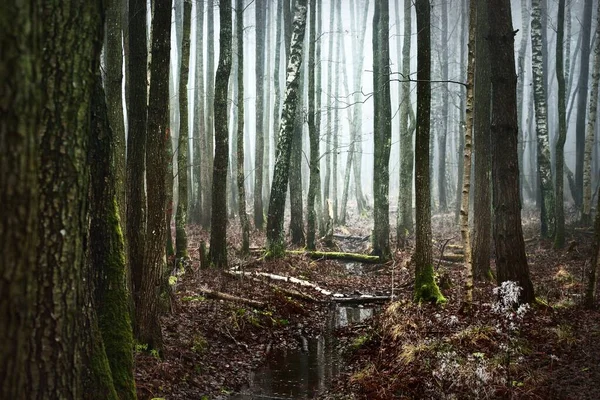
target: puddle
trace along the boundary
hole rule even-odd
[[[375,311],[375,307],[345,306],[332,305],[324,333],[317,337],[308,339],[308,351],[303,352],[300,348],[292,350],[273,353],[262,367],[251,373],[249,378],[250,384],[241,390],[241,393],[231,396],[230,400],[271,399],[312,399],[329,387],[330,382],[341,373],[341,350],[337,345],[337,339],[332,335],[335,328],[359,323],[372,316]]]

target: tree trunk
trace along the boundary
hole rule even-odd
[[[531,23],[532,57],[533,84],[537,138],[537,146],[538,172],[540,179],[540,187],[542,196],[541,209],[541,231],[542,237],[549,237],[555,234],[555,204],[551,165],[548,131],[548,126],[546,92],[546,88],[544,84],[543,51],[541,12],[541,7],[540,0],[532,0],[532,19]]]
[[[203,199],[203,224],[205,228],[210,227],[212,216],[211,218],[213,208],[212,199],[213,177],[213,165],[214,155],[213,136],[215,132],[214,113],[215,89],[214,48],[215,35],[214,28],[214,13],[215,3],[210,0],[207,4],[207,70],[206,74],[207,86],[206,94],[207,100],[206,104],[207,114],[204,152],[203,157],[204,163],[202,168],[205,174],[204,185],[202,188],[204,190]]]
[[[443,81],[441,91],[442,101],[441,114],[441,125],[439,141],[438,179],[439,211],[445,213],[448,207],[447,202],[446,185],[446,154],[448,126],[449,93],[447,79],[448,81],[448,66],[449,62],[448,51],[448,2],[444,1],[441,4],[441,47],[441,80]]]
[[[558,85],[558,106],[559,128],[558,137],[555,146],[556,159],[555,163],[556,189],[556,202],[555,207],[556,225],[556,229],[554,241],[554,247],[557,249],[564,247],[565,235],[564,196],[564,147],[566,139],[567,130],[566,111],[566,86],[565,82],[563,44],[564,38],[565,0],[559,0],[558,11],[557,31],[556,54],[556,74]]]
[[[265,29],[266,22],[265,13],[266,0],[255,0],[256,41],[255,56],[256,103],[255,156],[255,160],[254,202],[254,225],[257,230],[262,230],[264,222],[263,189],[263,180],[264,174],[263,170],[264,156],[264,135],[263,130],[264,98],[264,89]]]
[[[600,23],[596,23],[596,34],[594,50],[594,62],[592,72],[592,86],[590,94],[589,106],[585,146],[583,172],[583,207],[581,220],[582,224],[589,225],[591,222],[592,183],[592,149],[594,146],[595,125],[596,125],[598,102],[598,92],[600,77]],[[598,21],[600,21],[600,13],[597,13],[598,17]],[[600,214],[600,207],[596,212]]]
[[[391,110],[389,76],[389,4],[384,1],[376,1],[373,23],[373,69],[374,107],[375,111],[374,120],[374,162],[373,183],[374,207],[373,254],[379,256],[384,260],[389,258],[391,254],[389,242],[389,161],[391,146]]]
[[[146,196],[144,181],[146,161],[147,89],[147,65],[148,59],[146,17],[147,12],[145,0],[129,0],[129,34],[129,89],[128,120],[127,153],[127,219],[126,231],[129,268],[132,279],[132,294],[136,308],[139,302],[142,275],[145,268],[144,262],[146,223]],[[133,329],[137,329],[136,323]]]
[[[239,213],[242,231],[242,254],[248,254],[249,250],[249,223],[246,211],[245,174],[244,165],[244,87],[243,83],[244,75],[244,56],[243,52],[244,46],[244,21],[243,16],[244,0],[236,0],[236,26],[238,57],[238,73],[237,77],[238,81],[237,113],[238,113],[237,138],[237,176]]]
[[[474,104],[474,138],[475,166],[474,171],[475,175],[474,196],[474,214],[478,217],[473,219],[473,264],[474,280],[492,280],[492,274],[490,267],[491,245],[491,188],[490,184],[491,180],[490,137],[490,109],[491,105],[490,96],[491,91],[490,66],[487,40],[485,39],[488,35],[488,0],[477,0],[476,36],[475,47],[475,57],[477,65],[475,69]]]
[[[215,127],[215,152],[213,172],[213,181],[212,200],[213,208],[211,225],[210,254],[211,263],[218,268],[225,268],[227,264],[227,246],[226,239],[227,217],[227,174],[229,151],[228,140],[227,95],[232,59],[231,53],[232,39],[232,13],[230,1],[222,1],[219,6],[220,20],[220,50],[219,63],[215,80],[215,100],[214,105]]]
[[[315,240],[316,232],[316,220],[315,201],[318,188],[320,184],[319,161],[320,161],[319,146],[319,133],[315,121],[315,97],[320,94],[315,92],[315,63],[316,41],[316,0],[310,0],[309,31],[309,48],[308,71],[308,120],[310,147],[310,179],[307,203],[307,239],[306,243],[309,250],[315,250],[316,246]]]
[[[465,294],[464,301],[467,306],[470,306],[473,300],[473,273],[471,243],[471,235],[469,223],[469,209],[471,181],[473,122],[473,106],[474,100],[473,96],[474,76],[476,65],[475,52],[476,54],[476,30],[477,2],[471,1],[469,8],[468,55],[466,101],[466,115],[464,139],[464,147],[463,180],[460,219],[460,227],[464,253],[464,260],[466,276],[465,281]]]
[[[577,208],[581,208],[583,199],[583,184],[585,149],[586,104],[587,102],[590,59],[590,46],[592,11],[593,0],[584,0],[584,4],[581,25],[581,60],[578,84],[577,114],[576,119],[576,155],[575,160],[576,168],[575,172],[576,192],[574,196]]]
[[[148,344],[148,349],[155,349],[162,353],[162,335],[158,307],[159,288],[166,268],[165,240],[166,231],[165,222],[167,193],[166,178],[168,160],[165,148],[170,137],[169,130],[169,97],[168,82],[170,59],[171,27],[171,2],[167,0],[156,0],[152,28],[152,59],[150,77],[150,89],[148,105],[148,140],[146,160],[147,167],[146,182],[147,191],[153,195],[148,197],[148,218],[146,232],[146,249],[140,291],[136,305],[136,335],[139,343]]]
[[[514,58],[514,31],[512,27],[510,0],[489,0],[488,25],[490,33],[488,39],[491,68],[492,94],[491,138],[494,221],[494,234],[498,284],[507,281],[516,281],[521,288],[520,301],[527,303],[535,299],[533,287],[530,279],[522,231],[518,182],[519,175],[517,141],[518,131],[516,93],[516,76]]]
[[[179,86],[179,113],[180,123],[179,127],[177,159],[178,173],[178,201],[176,215],[176,259],[182,259],[187,258],[187,239],[186,228],[188,208],[188,151],[189,135],[188,112],[188,85],[190,57],[190,47],[191,15],[192,7],[191,0],[183,0],[183,28],[182,37]]]
[[[518,77],[517,75],[518,83],[517,96],[519,133],[518,144],[519,169],[520,195],[521,201],[525,200],[523,192],[525,182],[524,167],[525,136],[526,128],[524,117],[527,103],[524,101],[525,81],[525,61],[529,39],[529,21],[530,17],[529,13],[528,0],[521,0],[521,30],[522,30],[520,47],[518,54]],[[484,25],[487,26],[487,16]]]
[[[400,107],[400,140],[401,144],[400,157],[400,174],[398,207],[397,224],[397,233],[398,247],[403,248],[407,246],[408,237],[414,230],[412,213],[413,173],[413,162],[414,158],[413,147],[413,139],[412,130],[408,129],[409,117],[409,111],[412,106],[410,99],[410,83],[407,78],[410,76],[410,63],[412,23],[411,9],[412,5],[411,0],[404,0],[404,42],[402,56],[402,74],[405,81],[402,84],[402,91],[403,95]]]
[[[267,227],[267,252],[273,256],[280,256],[284,255],[285,245],[283,234],[283,220],[286,194],[288,182],[293,131],[293,125],[296,113],[296,108],[299,101],[298,96],[298,88],[300,80],[300,70],[302,63],[302,51],[306,24],[307,0],[298,0],[296,5],[290,49],[290,59],[287,69],[288,73],[287,80],[286,97],[283,105],[274,171],[274,175],[270,197]]]
[[[290,229],[291,243],[295,245],[303,246],[305,242],[303,214],[302,183],[302,141],[304,121],[304,94],[305,66],[301,64],[300,79],[298,90],[298,96],[296,112],[294,123],[294,129],[291,152],[289,178],[290,202]]]
[[[123,1],[119,0],[106,0],[105,51],[105,78],[104,82],[106,93],[106,99],[109,123],[113,133],[114,141],[114,155],[117,202],[122,226],[126,227],[126,192],[125,188],[126,172],[126,159],[125,130],[122,97],[123,71],[122,21]]]
[[[415,148],[415,177],[416,199],[416,246],[414,255],[415,267],[415,287],[414,300],[418,302],[422,301],[440,303],[444,303],[445,299],[435,282],[432,260],[431,202],[430,189],[429,156],[430,130],[431,96],[431,69],[430,0],[416,0],[417,40],[418,45],[417,54],[417,125]]]
[[[195,195],[195,201],[192,207],[192,222],[196,223],[200,223],[204,202],[202,197],[205,174],[201,167],[203,162],[203,157],[206,152],[205,148],[205,138],[206,134],[205,121],[205,101],[204,78],[204,12],[205,5],[203,0],[197,0],[196,5],[196,50],[195,91],[194,130],[193,146],[194,162],[193,173],[194,181],[193,183]]]
[[[133,373],[133,337],[129,309],[128,291],[125,282],[125,250],[119,215],[117,195],[118,185],[116,177],[118,173],[115,159],[119,155],[114,151],[117,144],[115,131],[109,125],[110,121],[99,72],[92,100],[92,131],[90,147],[91,184],[90,209],[89,266],[95,286],[94,304],[98,314],[98,324],[102,337],[116,393],[120,400],[135,399],[135,383]]]
[[[3,60],[0,72],[0,81],[5,83],[0,94],[0,112],[2,119],[0,126],[0,202],[2,209],[0,216],[0,308],[0,339],[3,344],[0,348],[0,399],[26,399],[40,382],[41,375],[33,378],[27,374],[27,370],[39,368],[29,358],[36,314],[36,297],[38,290],[36,248],[38,241],[38,208],[40,192],[37,183],[39,168],[39,142],[37,133],[42,129],[41,114],[45,99],[39,85],[42,58],[42,46],[29,46],[33,43],[41,43],[44,37],[42,26],[43,16],[38,13],[39,6],[29,2],[18,4],[9,5],[3,3],[0,15],[0,46]],[[53,392],[45,392],[49,398]],[[63,365],[58,365],[61,374]]]
[[[460,77],[467,77],[467,62],[466,60],[468,51],[467,46],[469,26],[469,5],[466,0],[461,0],[461,4],[460,23],[462,31],[460,35],[460,59],[459,63]],[[459,116],[458,121],[459,128],[457,133],[458,139],[458,154],[464,147],[464,135],[460,133],[465,123],[466,113],[462,110],[466,110],[466,90],[460,87],[459,97],[460,103],[458,111]],[[464,157],[458,157],[457,161],[458,163],[456,194],[455,215],[456,222],[460,223],[460,213],[463,182],[464,162]],[[476,39],[475,45],[478,44]],[[474,139],[474,131],[473,136]]]
[[[332,158],[333,118],[333,111],[330,103],[327,109],[326,130],[327,128],[326,139],[325,166],[325,175],[323,189],[323,214],[327,216],[328,210],[328,206],[327,201],[330,200]],[[330,31],[329,36],[328,50],[327,71],[327,94],[330,99],[334,89],[333,64],[333,60],[335,56],[334,51],[334,33]],[[336,0],[331,0],[329,14],[330,12],[329,26],[332,31],[335,24],[336,15],[335,10]]]
[[[600,212],[597,211],[595,219],[595,238],[594,247],[591,260],[588,281],[585,298],[586,307],[593,308],[596,296],[598,275],[600,271]],[[597,210],[600,210],[600,196],[598,196],[598,201]]]
[[[264,113],[262,117],[263,121],[263,129],[264,151],[263,159],[263,186],[262,195],[264,204],[270,192],[271,170],[271,160],[270,131],[271,123],[270,119],[271,99],[271,94],[272,90],[270,86],[271,78],[270,74],[271,70],[271,55],[273,51],[272,40],[272,27],[271,16],[276,13],[270,1],[265,4],[264,18],[265,22],[265,43],[264,52],[265,56],[264,77],[265,84],[263,85],[264,91]]]

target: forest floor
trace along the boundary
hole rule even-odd
[[[165,352],[162,358],[144,351],[141,345],[136,346],[136,381],[139,399],[225,399],[243,390],[248,384],[250,373],[283,349],[300,349],[306,339],[320,335],[325,328],[331,298],[316,290],[285,281],[267,279],[266,273],[304,279],[332,292],[355,296],[363,294],[388,296],[393,293],[395,302],[387,302],[376,316],[359,324],[335,329],[338,347],[352,350],[344,351],[343,370],[319,396],[323,399],[468,398],[600,399],[600,312],[581,308],[593,237],[591,231],[569,228],[565,250],[553,250],[551,242],[539,238],[536,219],[525,217],[524,229],[530,270],[539,303],[526,310],[498,310],[494,283],[477,283],[472,312],[467,315],[460,312],[464,279],[459,246],[460,236],[451,214],[433,217],[435,273],[448,303],[444,306],[418,305],[411,302],[413,267],[410,261],[412,249],[395,252],[393,260],[383,265],[365,265],[357,271],[338,261],[312,260],[302,255],[290,255],[278,260],[264,260],[259,249],[264,245],[264,236],[253,233],[250,244],[256,250],[247,258],[239,258],[239,227],[236,220],[229,227],[229,265],[237,271],[264,273],[241,278],[225,271],[201,269],[198,249],[202,240],[208,242],[208,234],[192,225],[188,231],[190,260],[184,274],[175,282],[170,311],[162,317]],[[336,228],[338,250],[361,253],[369,252],[370,217],[353,215],[347,228]],[[212,295],[215,291],[259,302],[255,303],[215,299]],[[303,296],[294,296],[292,291],[301,292]]]

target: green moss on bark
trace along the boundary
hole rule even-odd
[[[437,304],[445,304],[446,300],[435,281],[433,266],[430,264],[425,266],[416,277],[414,299],[415,302],[429,302]]]

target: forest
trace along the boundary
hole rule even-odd
[[[600,77],[600,2],[596,0],[214,0],[3,0],[0,7],[0,399],[122,400],[221,399],[598,399],[600,395],[600,193],[600,124],[597,120]]]

